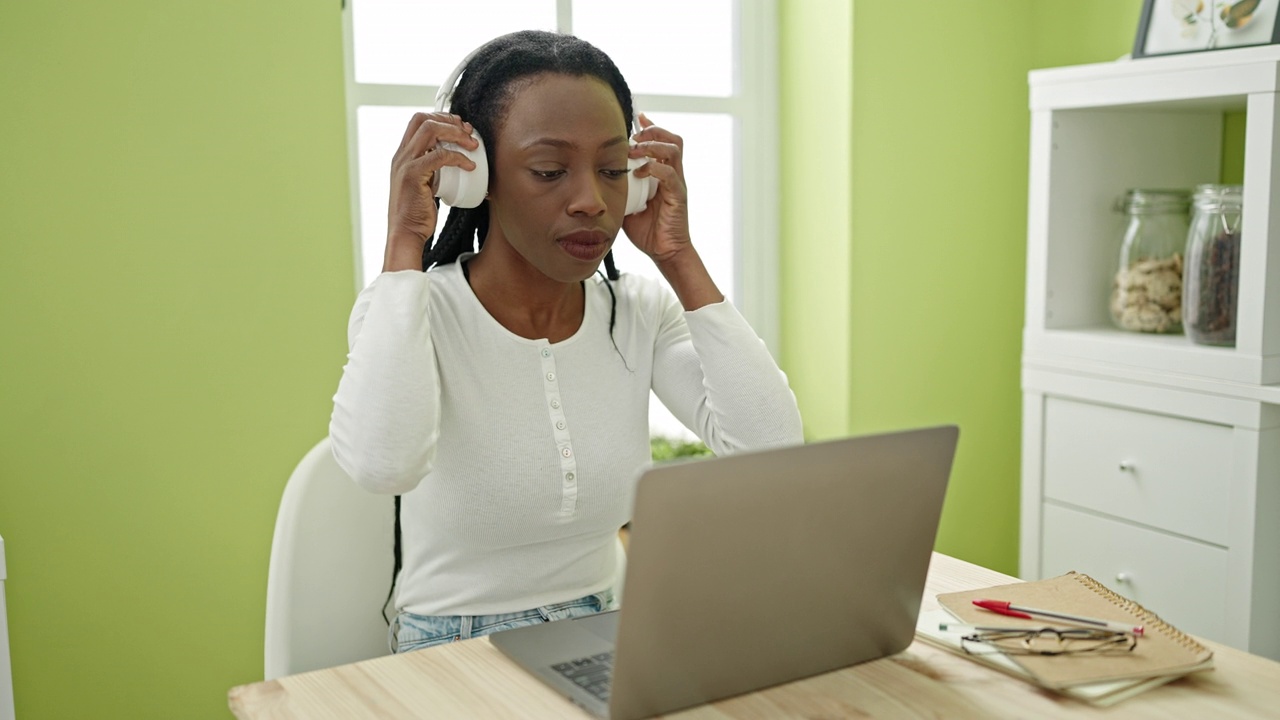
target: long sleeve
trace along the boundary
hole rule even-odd
[[[440,399],[439,373],[430,331],[429,302],[430,274],[411,270],[382,274],[359,294],[352,311],[348,328],[349,354],[334,400],[330,429],[335,460],[360,486],[375,493],[402,494],[416,487],[432,467],[439,433]]]
[[[656,395],[681,422],[690,428],[717,454],[803,443],[803,428],[798,406],[786,378],[752,328],[732,304],[726,301],[685,313],[676,302],[666,305],[655,351],[653,386]]]

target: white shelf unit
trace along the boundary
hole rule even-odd
[[[1280,660],[1280,100],[1280,47],[1268,46],[1034,71],[1029,75],[1031,120],[1026,312],[1023,352],[1023,436],[1020,574],[1028,580],[1075,570],[1087,573],[1189,632]],[[1197,346],[1186,337],[1135,333],[1114,328],[1108,302],[1124,220],[1112,207],[1130,188],[1187,188],[1218,181],[1221,172],[1223,113],[1246,112],[1243,212],[1236,347]]]

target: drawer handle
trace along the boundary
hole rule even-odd
[[[1127,472],[1131,473],[1135,471],[1136,467],[1133,461],[1127,460],[1122,460],[1119,464],[1119,470],[1122,472]]]
[[[1130,583],[1131,577],[1128,573],[1124,572],[1118,572],[1115,577],[1116,582],[1121,583]]]

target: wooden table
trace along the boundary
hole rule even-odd
[[[1096,708],[1049,693],[1019,680],[918,641],[897,655],[664,716],[686,720],[790,718],[1068,718],[1111,717],[1165,719],[1173,717],[1218,718],[1280,718],[1280,663],[1203,640],[1215,653],[1215,670],[1186,677],[1106,708]],[[482,637],[449,645],[236,687],[229,690],[229,707],[242,720],[401,718],[586,718],[590,716],[517,667]],[[936,552],[930,567],[923,609],[936,609],[935,594],[1017,581],[1010,577]]]

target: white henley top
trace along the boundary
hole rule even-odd
[[[615,584],[621,565],[616,533],[629,519],[635,481],[651,462],[648,411],[651,391],[717,454],[802,443],[802,426],[794,395],[766,347],[729,301],[685,313],[672,291],[656,280],[627,273],[611,284],[616,298],[615,325],[610,335],[611,294],[599,275],[585,282],[585,314],[577,333],[558,343],[516,336],[489,315],[472,291],[457,262],[427,271],[385,272],[359,294],[349,319],[349,357],[335,396],[330,431],[336,461],[359,484],[371,492],[402,494],[403,566],[397,583],[396,608],[422,615],[480,615],[522,611],[599,592]]]

